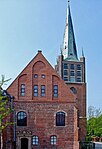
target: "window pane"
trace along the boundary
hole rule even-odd
[[[74,64],[70,64],[70,69],[74,69]]]
[[[74,84],[75,80],[75,76],[70,76],[70,82],[73,82]]]
[[[64,77],[64,81],[68,81],[68,77]]]
[[[38,95],[38,85],[34,85],[34,96],[37,97]]]
[[[70,76],[74,76],[74,71],[70,71]]]
[[[77,70],[81,70],[81,66],[82,67],[79,63],[77,66]]]
[[[32,144],[34,145],[38,145],[38,140],[39,142],[38,137],[39,136],[33,136],[32,139]]]
[[[58,97],[58,85],[54,85],[54,97]]]
[[[20,94],[21,96],[25,96],[25,84],[21,84]]]
[[[81,76],[81,71],[77,71],[77,76]]]
[[[68,76],[68,71],[66,70],[64,70],[64,77],[65,75]]]
[[[65,126],[65,113],[63,112],[58,112],[56,115],[56,126]]]
[[[45,74],[42,74],[42,78],[45,78],[46,77]]]
[[[38,74],[34,74],[34,78],[38,78]]]
[[[77,90],[73,87],[70,88],[73,93],[76,94],[77,92]]]
[[[50,141],[51,145],[56,145],[57,139],[57,137],[55,136],[51,136]]]
[[[82,81],[81,77],[78,77],[77,80],[77,82],[81,82]]]
[[[25,112],[21,111],[22,112],[18,112],[17,117],[17,126],[27,126],[27,117]]]
[[[66,63],[63,64],[64,68],[64,69],[68,69],[68,64]]]
[[[41,88],[41,96],[44,97],[45,95],[45,85],[42,85]]]

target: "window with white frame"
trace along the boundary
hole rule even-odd
[[[25,96],[25,84],[21,84],[20,93],[21,96]]]
[[[54,97],[58,97],[58,85],[54,85],[53,91],[53,95]]]
[[[38,85],[34,85],[34,96],[37,97],[38,95]]]
[[[68,64],[66,63],[63,64],[64,69],[68,69]]]
[[[36,135],[32,137],[32,144],[34,145],[38,145],[39,144],[39,140],[38,135],[37,137]]]
[[[50,141],[51,145],[56,145],[57,143],[57,137],[54,135],[50,137]]]
[[[41,96],[44,97],[45,95],[45,85],[41,85]]]

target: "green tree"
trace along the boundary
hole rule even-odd
[[[4,74],[3,76],[2,74],[2,79],[0,83],[0,130],[1,144],[1,149],[2,149],[3,145],[2,134],[3,131],[7,126],[12,124],[10,121],[10,116],[9,118],[11,111],[12,113],[12,110],[10,106],[10,100],[9,102],[10,99],[8,95],[7,96],[6,92],[3,91],[2,87],[5,83],[9,81],[11,79],[5,80]]]
[[[102,113],[100,108],[97,109],[97,108],[90,106],[89,109],[88,113],[89,111],[89,119],[87,121],[87,140],[90,141],[91,141],[92,136],[97,137],[98,137],[102,136]]]

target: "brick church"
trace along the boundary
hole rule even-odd
[[[37,54],[22,71],[12,83],[8,88],[7,91],[9,94],[14,96],[14,119],[15,123],[13,127],[13,132],[11,136],[12,141],[16,142],[16,149],[79,149],[79,145],[81,141],[85,141],[86,131],[86,92],[85,69],[85,59],[83,51],[79,61],[79,59],[77,55],[77,51],[74,34],[73,26],[71,16],[70,7],[68,4],[66,22],[65,26],[63,43],[61,49],[61,54],[58,56],[57,63],[55,66],[55,70],[49,63],[40,50],[39,50]]]

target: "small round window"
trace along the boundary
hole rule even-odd
[[[73,93],[76,94],[77,92],[76,88],[72,87],[70,88]]]
[[[45,74],[42,74],[41,78],[42,77],[44,79],[46,77]]]
[[[38,78],[38,74],[34,74],[34,78]]]

